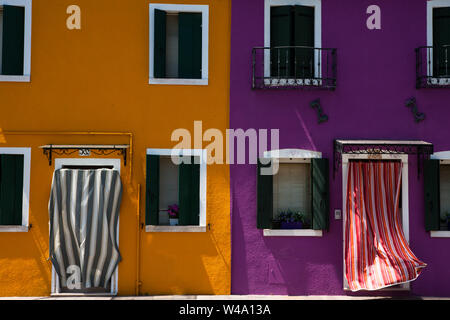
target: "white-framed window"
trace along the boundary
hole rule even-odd
[[[31,20],[32,0],[0,0],[0,82],[30,82],[31,58]]]
[[[24,232],[28,231],[29,225],[29,210],[30,186],[31,148],[0,148],[0,232]]]
[[[257,227],[263,230],[264,236],[322,236],[323,230],[328,228],[328,160],[322,158],[321,152],[297,149],[284,149],[264,152],[263,159],[259,158],[257,189],[258,212],[257,217]],[[272,168],[273,175],[262,174],[263,163],[269,163]]]
[[[401,208],[401,220],[403,232],[406,240],[409,244],[409,207],[408,158],[408,154],[376,154],[374,158],[378,161],[387,160],[393,161],[397,160],[402,162],[402,169],[401,174],[402,178],[401,191],[401,200],[400,204]],[[372,159],[373,155],[369,154],[343,154],[342,155],[342,208],[343,248],[342,254],[343,260],[343,290],[350,290],[345,274],[345,228],[347,221],[346,217],[347,199],[347,179],[348,175],[349,161],[354,160],[365,160]],[[378,290],[395,291],[399,290],[401,291],[410,289],[410,282],[405,283]]]
[[[205,149],[147,149],[146,184],[146,232],[206,232],[206,193],[207,171],[207,154]]]
[[[433,84],[447,84],[450,79],[450,7],[450,0],[432,0],[427,2],[427,47],[433,48],[427,50],[427,57],[430,65],[427,69],[427,75],[432,78],[428,80]]]
[[[151,3],[149,6],[149,84],[199,85],[208,85],[208,69],[209,5],[159,4]]]
[[[94,167],[101,168],[106,168],[116,170],[120,175],[121,165],[121,159],[109,158],[55,158],[55,170],[61,169],[72,168],[76,167],[78,169],[90,169]],[[119,263],[112,274],[108,292],[94,293],[88,293],[62,292],[59,277],[53,265],[52,264],[51,293],[53,295],[67,295],[71,296],[76,295],[110,295],[117,295],[118,289],[118,281]],[[117,221],[116,240],[119,244],[119,234],[120,214]],[[50,231],[50,224],[49,229]]]
[[[425,200],[426,215],[436,215],[435,220],[436,220],[430,232],[430,237],[450,238],[450,151],[443,151],[432,154],[428,162],[432,165],[428,165],[424,174],[426,175],[425,180],[426,195]],[[437,202],[433,205],[429,206],[430,201]],[[427,221],[433,219],[433,217],[427,217]]]
[[[294,78],[301,82],[301,79],[321,78],[320,62],[322,55],[321,50],[313,49],[298,48],[301,47],[321,48],[322,44],[321,29],[321,0],[265,0],[264,17],[264,47],[272,49],[269,51],[265,50],[264,57],[264,77],[271,77]],[[287,47],[296,47],[296,48],[274,49],[277,47]]]

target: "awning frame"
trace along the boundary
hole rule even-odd
[[[43,149],[43,154],[47,157],[49,162],[49,166],[53,165],[52,164],[53,154],[60,155],[69,155],[78,152],[87,150],[97,155],[106,155],[117,154],[123,157],[125,167],[127,163],[127,149],[129,149],[129,145],[55,145],[51,144],[49,145],[40,146],[39,148]]]
[[[417,156],[418,178],[420,178],[421,170],[424,160],[429,159],[430,155],[433,154],[433,144],[424,141],[406,140],[344,140],[334,139],[333,179],[334,179],[337,171],[338,171],[342,161],[342,154],[372,154],[376,159],[376,155],[387,154],[402,154],[415,155]]]

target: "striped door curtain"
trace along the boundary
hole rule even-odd
[[[64,291],[70,290],[83,292],[90,288],[109,288],[112,275],[121,259],[117,241],[117,230],[122,191],[122,187],[118,171],[109,169],[86,170],[82,169],[59,169],[54,172],[49,205],[50,227],[50,257],[56,272],[59,276],[60,288]]]
[[[350,161],[348,167],[346,221],[345,228],[345,274],[349,287],[352,291],[365,290],[375,290],[415,280],[426,265],[415,256],[410,249],[403,232],[401,221],[401,211],[399,205],[401,190],[401,181],[402,163],[398,161]]]

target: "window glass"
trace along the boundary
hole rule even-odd
[[[440,230],[449,230],[450,214],[450,165],[441,165],[440,168],[440,211],[441,223]]]
[[[311,188],[310,165],[309,163],[280,163],[278,173],[273,178],[273,211],[275,219],[279,218],[280,214],[293,213],[300,213],[305,218],[307,222],[311,222]]]
[[[0,6],[0,72],[1,74],[2,66],[2,40],[1,40],[3,36],[3,8],[4,7]]]
[[[166,78],[178,78],[178,54],[179,32],[178,17],[178,13],[171,14],[167,14],[166,19],[167,17],[166,26]]]
[[[160,156],[160,179],[159,183],[160,187],[159,198],[159,225],[169,225],[169,217],[168,210],[169,206],[174,205],[174,204],[179,205],[179,166],[173,163],[170,157],[166,157]]]

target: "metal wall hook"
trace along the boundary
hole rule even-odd
[[[417,103],[415,98],[413,97],[407,100],[405,105],[407,106],[405,107],[411,108],[411,112],[413,113],[414,118],[417,123],[424,120],[425,118],[425,114],[421,112],[418,111],[417,107]]]
[[[320,103],[320,99],[315,99],[317,100],[313,100],[310,104],[311,107],[316,110],[318,118],[318,122],[320,125],[320,123],[328,121],[328,117],[323,111]]]

